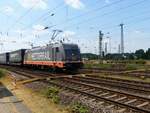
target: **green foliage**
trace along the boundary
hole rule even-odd
[[[74,103],[71,107],[71,112],[74,113],[88,113],[89,111],[88,107],[84,105],[81,105],[83,104],[76,102],[78,103]]]
[[[112,64],[106,64],[94,63],[88,63],[83,65],[85,66],[83,67],[88,68],[97,68],[108,69],[112,67]]]
[[[110,63],[119,64],[146,64],[146,61],[144,60],[141,59],[137,60],[113,60],[109,61]]]
[[[8,72],[4,69],[0,69],[0,78],[5,76],[7,73]]]
[[[98,59],[98,55],[90,53],[82,53],[81,56],[83,58],[87,58],[89,60]]]
[[[137,57],[137,59],[141,59],[142,57],[142,59],[145,58],[145,54],[143,49],[138,49],[140,50],[136,50],[135,54]]]
[[[134,60],[138,59],[136,60],[142,59],[146,59],[150,60],[150,48],[147,48],[149,49],[145,51],[142,49],[136,50],[136,52],[134,53],[127,53],[121,54],[117,53],[113,53],[109,54],[111,53],[106,54],[103,58],[105,60]],[[81,55],[83,59],[90,60],[94,60],[98,59],[98,55],[90,53],[82,53]]]
[[[128,64],[128,66],[127,64],[125,68],[128,70],[136,70],[137,69],[137,65],[135,64]]]
[[[146,53],[146,59],[149,59],[150,61],[150,48],[146,51],[145,55]]]
[[[55,87],[48,87],[45,92],[45,96],[48,98],[51,98],[54,103],[59,103],[59,99],[60,100],[58,95],[59,91],[59,88]]]
[[[146,64],[146,61],[141,59],[140,60],[136,60],[136,64]]]

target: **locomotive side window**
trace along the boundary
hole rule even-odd
[[[57,46],[56,48],[56,52],[59,52],[59,48]]]

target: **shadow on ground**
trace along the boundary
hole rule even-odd
[[[12,96],[14,95],[1,83],[0,84],[0,98]]]

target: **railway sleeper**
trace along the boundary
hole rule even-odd
[[[104,101],[100,102],[98,102],[98,105],[100,105],[104,104]]]
[[[126,96],[119,98],[114,101],[119,101],[123,100],[127,98]]]
[[[112,108],[116,106],[114,105],[108,105],[110,106],[106,106],[106,108]]]
[[[118,94],[113,94],[115,95],[111,95],[104,98],[110,99],[108,98],[111,98],[118,96],[116,95]]]
[[[122,109],[117,110],[117,113],[122,113],[127,110],[126,108],[122,108]]]
[[[95,91],[97,92],[93,92],[98,95],[99,94],[103,92],[101,91]]]
[[[136,107],[140,108],[141,107],[147,106],[149,103],[150,102],[145,102],[143,103],[136,106]]]
[[[131,100],[124,103],[126,104],[130,104],[137,101],[137,99],[133,99]]]
[[[108,92],[100,94],[97,96],[105,96],[109,94]]]
[[[90,93],[95,91],[95,89],[90,89],[86,91],[86,92]]]

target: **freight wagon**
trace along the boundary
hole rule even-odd
[[[1,54],[0,55],[0,64],[9,64],[9,53],[3,53]]]
[[[25,50],[27,49],[19,49],[21,50],[17,50],[9,53],[9,64],[12,65],[23,65],[24,61]]]

